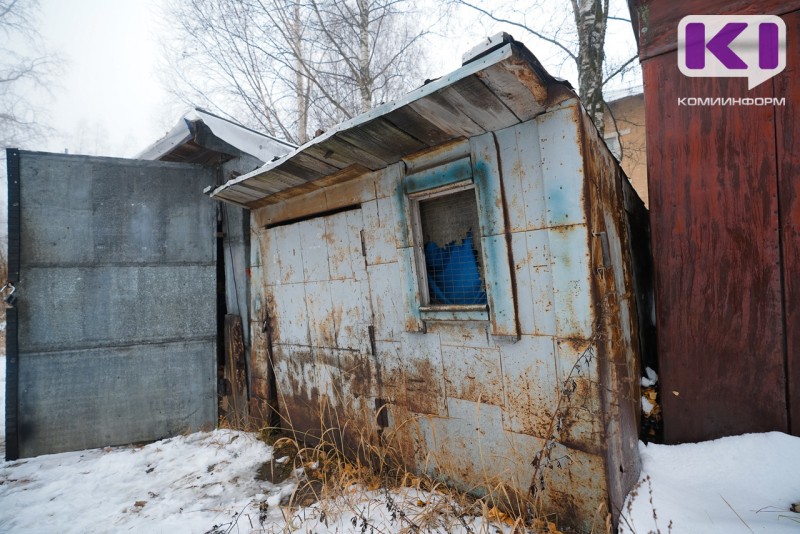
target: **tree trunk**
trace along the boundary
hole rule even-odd
[[[308,105],[307,90],[308,82],[303,74],[305,71],[304,67],[302,41],[301,37],[302,25],[299,0],[294,2],[294,11],[292,35],[294,40],[293,45],[295,52],[295,72],[297,119],[297,143],[301,145],[308,141]]]
[[[370,6],[368,0],[358,0],[359,18],[358,28],[359,32],[359,66],[360,74],[358,82],[361,98],[361,112],[367,112],[372,106],[372,82],[370,74],[370,56],[371,54],[369,28],[370,16]]]
[[[583,104],[601,134],[604,132],[604,103],[602,91],[603,79],[604,44],[608,11],[608,0],[573,0],[573,9],[579,37],[578,62],[579,80],[579,94]]]

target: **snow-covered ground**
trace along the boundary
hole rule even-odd
[[[792,513],[789,508],[795,503],[800,503],[800,438],[776,432],[729,437],[707,442],[674,446],[639,444],[643,467],[643,476],[633,498],[632,510],[625,513],[626,519],[622,520],[623,532],[721,533],[756,532],[781,533],[800,533],[800,513]]]
[[[248,433],[225,430],[174,437],[141,447],[117,447],[51,455],[0,464],[0,532],[48,533],[121,532],[149,533],[300,532],[401,532],[423,524],[422,532],[510,532],[511,527],[501,523],[488,528],[480,517],[437,516],[436,510],[453,510],[440,504],[447,497],[408,488],[388,492],[353,488],[352,494],[292,512],[279,504],[294,489],[292,479],[277,486],[254,478],[259,466],[272,457],[272,449]],[[642,445],[643,479],[626,509],[622,532],[701,533],[800,532],[800,514],[789,512],[790,504],[800,502],[800,438],[775,433],[743,435],[704,443],[675,446]],[[4,381],[5,359],[1,358],[0,375]]]

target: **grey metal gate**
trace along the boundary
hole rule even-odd
[[[203,187],[214,182],[212,170],[192,165],[9,150],[9,279],[15,286],[16,306],[8,311],[6,430],[7,459],[71,450],[152,440],[183,432],[216,425],[216,346],[217,342],[215,204],[202,194]]]

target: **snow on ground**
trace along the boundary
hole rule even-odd
[[[291,492],[292,487],[278,487],[253,479],[258,466],[271,456],[270,448],[247,433],[223,430],[207,433],[197,433],[156,442],[143,447],[118,447],[49,455],[5,463],[0,466],[0,532],[207,532],[213,525],[228,522],[234,513],[244,511],[257,526],[258,512],[247,505],[252,501],[270,500],[277,504],[282,492]]]
[[[297,480],[292,478],[277,486],[254,478],[259,466],[271,457],[271,448],[256,439],[253,434],[228,429],[171,438],[140,447],[116,447],[50,455],[0,464],[0,532],[51,533],[92,533],[143,532],[153,533],[294,532],[396,532],[424,522],[424,532],[481,532],[481,518],[467,516],[461,519],[435,512],[452,508],[438,505],[446,496],[408,488],[391,491],[367,491],[354,486],[352,494],[293,512],[279,506],[282,497],[290,495]],[[499,525],[490,532],[511,532],[509,525]],[[287,518],[293,527],[287,529]]]
[[[693,444],[670,446],[639,443],[643,467],[642,479],[626,515],[628,521],[622,521],[622,532],[701,533],[706,534],[747,532],[800,533],[800,514],[789,511],[792,504],[800,502],[800,438],[776,432],[760,434],[749,434]],[[653,519],[653,508],[658,519]]]
[[[6,383],[6,371],[5,344],[4,342],[3,345],[0,349],[3,352],[0,355],[0,411],[0,436],[0,460],[5,459],[5,405]],[[5,326],[5,321],[1,323]]]

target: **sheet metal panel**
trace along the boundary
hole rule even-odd
[[[23,456],[158,439],[188,430],[216,425],[216,308],[215,207],[201,192],[214,178],[209,170],[190,165],[24,152],[20,153],[20,222],[11,232],[18,233],[21,245],[17,311],[20,323],[12,335],[19,338],[19,389],[16,426],[19,456]]]
[[[748,91],[746,81],[736,78],[687,78],[679,73],[674,52],[647,60],[643,67],[645,87],[648,91],[646,114],[647,123],[659,125],[647,131],[651,229],[655,277],[655,294],[665,439],[668,443],[691,442],[750,432],[787,429],[785,358],[781,286],[775,128],[775,110],[766,106],[713,106],[701,108],[677,105],[678,98],[693,95],[724,95],[728,97],[772,97],[772,84],[763,84]]]
[[[509,231],[514,232],[544,228],[546,213],[544,189],[544,180],[542,172],[538,125],[534,120],[516,126],[498,131],[496,135],[500,149],[500,160],[504,181],[504,189],[506,194]]]
[[[485,284],[487,293],[493,335],[516,338],[519,334],[516,315],[515,284],[510,264],[509,237],[505,232],[505,207],[507,200],[504,194],[502,178],[496,142],[493,132],[470,139],[471,155],[479,209]]]

